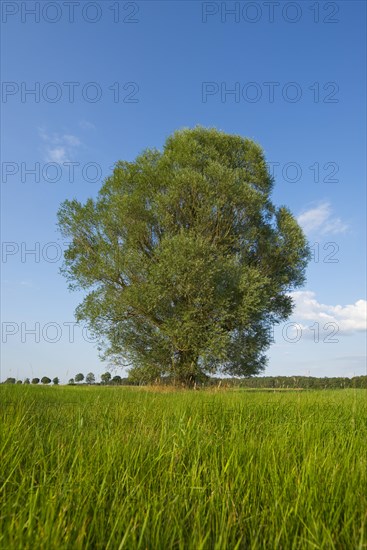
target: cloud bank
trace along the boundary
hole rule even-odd
[[[344,233],[348,230],[348,225],[339,218],[334,216],[333,215],[331,206],[329,202],[324,201],[309,209],[304,211],[298,216],[297,220],[306,234],[314,233],[316,232],[321,235],[332,235]]]
[[[365,331],[367,328],[367,301],[362,299],[357,300],[354,304],[344,305],[329,305],[318,302],[315,296],[315,292],[309,291],[296,291],[291,294],[295,304],[294,311],[292,317],[297,320],[303,321],[307,321],[311,324],[317,322],[323,325],[327,323],[335,323],[338,327],[340,332],[351,334],[355,332]]]

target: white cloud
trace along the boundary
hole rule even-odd
[[[68,161],[68,156],[65,147],[57,147],[53,148],[49,148],[47,149],[46,160],[47,162],[51,162],[60,163]]]
[[[317,322],[323,325],[327,323],[333,323],[337,326],[339,331],[348,334],[359,331],[365,331],[367,328],[367,301],[362,299],[358,300],[353,304],[345,305],[328,305],[318,302],[315,297],[315,293],[311,291],[296,291],[291,294],[295,304],[295,308],[293,314],[293,319],[299,320],[308,321],[308,325]],[[306,329],[306,326],[300,325]]]
[[[95,125],[92,123],[86,120],[82,120],[79,122],[79,126],[83,129],[86,130],[90,130],[95,128]]]
[[[79,139],[75,136],[67,134],[63,136],[63,139],[68,145],[73,146],[79,146],[81,143]]]
[[[297,219],[306,234],[316,232],[316,231],[322,235],[331,234],[337,234],[344,233],[348,230],[348,225],[344,223],[341,219],[332,215],[332,211],[330,203],[324,201],[300,214]]]
[[[57,134],[59,133],[48,134],[44,129],[40,128],[39,130],[39,134],[44,144],[44,156],[46,162],[50,162],[61,163],[69,161],[74,155],[75,149],[81,145],[81,142],[78,137],[70,134]]]

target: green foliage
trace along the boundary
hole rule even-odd
[[[72,379],[69,379],[68,384],[69,385],[75,385],[75,381],[74,378],[70,378]]]
[[[1,451],[0,546],[2,550],[34,549],[47,550],[119,549],[256,550],[364,550],[367,546],[366,516],[367,502],[367,403],[365,390],[351,390],[274,393],[234,391],[180,391],[154,392],[139,388],[91,386],[75,387],[29,387],[5,384],[0,386],[0,445]]]
[[[75,377],[75,382],[77,382],[78,383],[83,381],[84,379],[84,375],[82,373],[78,373]]]
[[[271,325],[285,320],[292,312],[292,300],[287,293],[303,284],[309,251],[302,231],[287,207],[275,208],[270,199],[273,184],[261,148],[251,140],[210,129],[198,128],[177,132],[167,140],[163,152],[146,150],[132,162],[120,161],[102,187],[96,200],[88,199],[84,205],[76,200],[63,202],[58,214],[60,231],[72,241],[66,252],[63,270],[72,288],[89,291],[77,310],[77,319],[86,321],[91,331],[99,337],[104,359],[111,358],[113,362],[133,365],[132,377],[149,381],[168,375],[181,381],[192,382],[216,372],[246,377],[262,371],[266,363],[265,352],[271,342]]]
[[[102,383],[107,384],[109,383],[112,377],[111,373],[109,372],[107,372],[101,375],[101,379]]]
[[[7,384],[14,384],[16,383],[16,379],[12,377],[8,377],[5,381],[4,383]]]
[[[40,380],[40,379],[36,377],[32,379],[32,384],[37,385],[35,384],[39,384]]]
[[[44,384],[49,384],[51,383],[51,379],[49,377],[45,376],[43,378],[42,376],[41,383]]]
[[[58,377],[54,377],[52,381],[54,385],[59,385],[59,379]]]
[[[30,380],[31,379],[27,378],[24,380],[24,384],[30,384]]]
[[[94,373],[91,372],[86,375],[86,383],[89,384],[94,384],[95,382],[95,377]]]

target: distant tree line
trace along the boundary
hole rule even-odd
[[[112,376],[110,372],[106,372],[100,376],[101,381],[97,383],[94,373],[89,372],[85,377],[83,373],[77,373],[74,377],[69,379],[68,385],[139,385],[139,382],[129,378],[123,378],[118,375]],[[13,377],[8,377],[2,384],[30,384],[37,385],[41,383],[48,386],[51,382],[55,385],[59,385],[60,381],[58,377],[53,378],[52,381],[49,377],[45,376],[41,378],[36,377],[31,379],[26,377],[24,380],[18,380]]]
[[[322,377],[324,378],[301,376],[267,376],[263,377],[235,378],[222,378],[207,377],[200,382],[196,387],[211,387],[216,386],[233,387],[255,389],[331,389],[360,388],[367,389],[367,376],[356,376],[352,378],[342,377]],[[114,386],[118,385],[131,386],[143,386],[152,383],[143,378],[129,377],[124,378],[118,375],[112,376],[110,372],[106,372],[101,375],[101,381],[97,383],[94,373],[90,372],[85,377],[83,373],[79,373],[68,381],[68,385],[107,385]],[[55,385],[59,385],[59,377],[51,379],[45,376],[40,379],[36,378],[31,379],[27,378],[23,381],[12,377],[7,378],[3,383],[8,384],[31,384],[36,385],[40,383],[47,385],[52,382]],[[174,385],[176,381],[168,377],[160,377],[153,382],[158,385]]]
[[[127,378],[123,378],[118,375],[112,376],[110,372],[107,371],[100,376],[101,380],[100,382],[96,382],[95,374],[91,372],[84,377],[84,373],[79,373],[73,378],[68,381],[68,385],[76,385],[83,382],[85,380],[84,384],[89,385],[136,385],[135,382]]]
[[[299,376],[284,376],[268,377],[253,377],[245,379],[230,379],[222,380],[222,383],[232,386],[246,388],[268,388],[291,389],[299,388],[302,389],[328,389],[351,388],[363,388],[367,389],[367,376],[356,376],[352,378],[342,377],[325,377],[321,378],[317,377]]]
[[[45,376],[41,378],[42,379],[36,377],[31,379],[29,378],[25,378],[24,381],[20,380],[21,379],[17,380],[15,379],[17,378],[9,377],[2,383],[7,384],[31,384],[36,385],[40,383],[40,382],[45,385],[47,385],[51,383],[51,382],[55,385],[59,385],[59,379],[60,378],[56,377],[51,380],[49,377]]]
[[[367,376],[356,376],[352,378],[342,377],[325,377],[321,378],[317,377],[299,376],[278,376],[272,377],[270,376],[266,377],[230,378],[222,378],[208,377],[200,381],[196,387],[209,387],[220,386],[224,387],[258,389],[332,389],[355,388],[362,388],[367,389]],[[162,385],[175,385],[176,381],[168,377],[164,377],[155,379],[155,384]],[[122,384],[149,385],[148,381],[142,379],[138,380],[129,378],[123,379]]]

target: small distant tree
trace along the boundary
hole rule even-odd
[[[31,379],[27,378],[24,380],[24,384],[30,384],[30,380]]]
[[[75,382],[82,382],[84,379],[84,375],[82,373],[78,373],[75,377]]]
[[[22,380],[17,380],[16,384],[17,383],[18,384],[22,384],[23,383]]]
[[[54,377],[52,381],[54,385],[59,385],[59,379],[58,377]]]
[[[68,384],[71,385],[75,385],[75,383],[74,378],[70,378],[72,379],[69,379]]]
[[[32,380],[32,384],[39,384],[40,380],[40,379],[36,377],[37,378],[33,378]]]
[[[8,377],[5,382],[7,384],[14,384],[16,383],[16,379],[12,377]]]
[[[94,373],[91,372],[86,375],[86,383],[89,384],[94,384],[95,382],[95,377]]]
[[[51,379],[49,377],[45,376],[43,378],[42,376],[41,383],[47,385],[45,384],[49,384],[51,383]]]
[[[121,376],[117,375],[112,378],[111,382],[116,385],[120,385],[122,380]]]
[[[110,382],[111,378],[111,373],[107,372],[101,375],[101,379],[104,384],[108,384]]]

